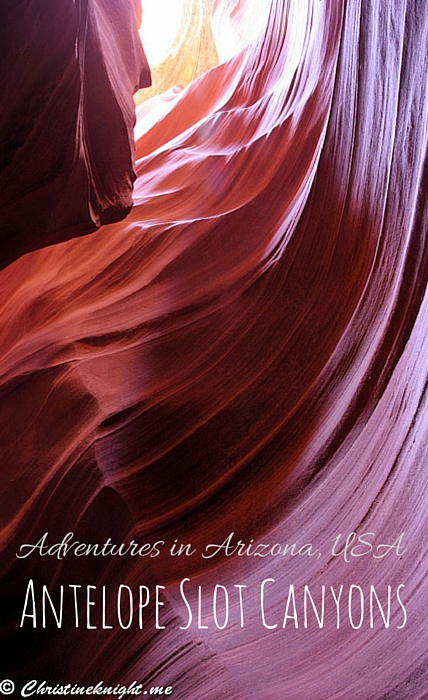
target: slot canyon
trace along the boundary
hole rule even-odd
[[[34,680],[55,684],[172,686],[174,700],[422,700],[428,696],[426,599],[427,593],[428,310],[427,281],[428,10],[405,0],[182,0],[175,3],[125,0],[4,0],[1,10],[0,247],[1,659],[2,676],[20,687]]]

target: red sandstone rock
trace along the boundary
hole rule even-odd
[[[16,2],[5,0],[1,9],[0,101],[2,105],[0,124],[0,265],[4,265],[27,251],[92,231],[102,224],[120,220],[127,214],[132,204],[134,142],[133,137],[134,116],[133,91],[150,83],[150,74],[138,34],[135,15],[128,0],[77,0],[52,0]]]
[[[221,35],[263,15],[258,39],[206,74],[183,90],[175,88],[140,108],[135,205],[128,218],[87,236],[25,255],[0,273],[0,421],[4,621],[10,678],[46,678],[52,682],[143,682],[175,686],[173,698],[191,700],[412,700],[427,697],[426,650],[428,374],[427,220],[427,13],[401,0],[330,2],[326,0],[217,0],[213,5]],[[27,581],[32,576],[38,594],[45,583],[57,602],[62,584],[106,586],[114,600],[119,583],[130,587],[165,585],[160,621],[167,629],[156,629],[153,606],[140,627],[103,629],[99,603],[96,630],[70,624],[71,604],[62,630],[19,627]],[[49,533],[49,542],[58,542],[70,530],[80,542],[165,542],[166,554],[156,557],[15,558],[20,546]],[[315,544],[316,556],[199,557],[207,543],[221,543],[231,534],[244,542]],[[405,531],[405,552],[381,559],[332,555],[332,538],[354,532],[375,533],[374,544],[389,544]],[[319,608],[322,587],[344,585],[340,626],[330,597],[322,630],[309,608],[309,627],[302,622],[302,588],[307,584]],[[122,162],[104,144],[101,113],[92,110],[93,183],[110,182],[109,162]],[[229,625],[216,630],[212,604],[214,585],[244,585],[244,624],[241,628],[237,598],[231,598]],[[377,613],[372,627],[367,594],[373,584],[384,605],[390,585],[394,592],[388,630]],[[362,587],[366,608],[361,630],[350,625],[347,596],[352,585]],[[191,625],[176,584],[187,575],[194,618]],[[175,539],[196,546],[198,555],[171,557],[168,552]],[[284,614],[290,585],[295,584],[298,626]],[[267,628],[261,620],[260,583],[270,578],[265,600]],[[395,593],[401,584],[409,621],[405,626]],[[203,591],[201,628],[197,618],[197,586]],[[91,64],[103,83],[102,63],[91,54]],[[115,131],[107,113],[108,135]]]

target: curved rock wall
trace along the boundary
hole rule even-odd
[[[427,695],[425,640],[427,379],[427,170],[427,14],[400,0],[329,2],[317,0],[275,0],[265,3],[218,0],[212,3],[212,35],[216,41],[233,27],[237,37],[251,35],[251,42],[185,88],[175,88],[138,107],[135,204],[128,218],[84,237],[26,255],[1,272],[1,335],[2,525],[6,551],[2,600],[7,601],[8,649],[14,651],[10,674],[89,683],[96,681],[174,685],[174,698],[243,698],[281,700],[416,700]],[[18,627],[27,583],[32,576],[37,591],[46,584],[57,601],[61,585],[130,586],[164,586],[159,630],[151,607],[144,624],[110,630],[74,628],[72,602],[64,613],[71,622],[58,631]],[[18,562],[15,555],[21,543],[35,543],[47,531],[52,544],[71,531],[79,542],[165,542],[159,557],[64,557],[32,555]],[[232,532],[232,543],[296,544],[300,555],[199,556],[207,544],[223,543]],[[223,631],[213,621],[213,586],[224,585],[230,596],[229,622]],[[307,629],[302,605],[306,585],[320,610],[322,586],[326,586],[325,623],[320,630],[311,607]],[[100,127],[93,156],[94,174],[113,179]],[[336,555],[352,531],[366,540],[348,557]],[[167,550],[176,539],[197,549],[193,556],[170,557]],[[388,585],[392,596],[388,629],[376,604],[369,606],[372,585],[387,617]],[[340,623],[330,587],[337,593],[343,585]],[[197,624],[197,586],[203,594],[202,625]],[[192,622],[178,587],[184,578]],[[244,625],[236,586],[244,586]],[[364,597],[364,619],[359,627],[359,595]],[[262,18],[255,34],[249,18]],[[261,581],[264,586],[264,620],[261,616]],[[295,586],[295,614],[290,585]]]

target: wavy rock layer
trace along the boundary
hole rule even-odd
[[[254,698],[306,700],[422,700],[427,694],[425,600],[426,555],[427,339],[427,170],[427,16],[401,1],[328,3],[317,0],[214,1],[206,18],[220,58],[224,55],[220,37],[235,30],[238,50],[187,87],[154,97],[138,109],[135,205],[126,221],[103,228],[90,236],[29,254],[1,272],[1,305],[2,526],[6,549],[2,598],[7,604],[8,649],[13,651],[10,674],[92,684],[97,680],[174,685],[174,698]],[[56,632],[19,624],[28,578],[58,598],[61,584],[164,587],[159,630],[151,606],[143,628],[89,630],[71,623]],[[47,533],[54,543],[71,531],[80,542],[166,542],[159,557],[76,557],[15,560],[18,547]],[[291,544],[315,543],[316,555],[200,557],[207,543],[222,543],[232,531],[234,541]],[[332,538],[352,532],[367,533],[371,544],[392,544],[405,531],[401,547],[384,556],[332,556]],[[305,629],[302,592],[306,584],[320,608],[321,587],[344,588],[341,624],[331,597],[326,602],[324,627],[319,630],[314,615]],[[223,631],[216,627],[211,601],[216,583],[230,591],[229,622]],[[386,613],[388,585],[392,592],[390,624],[386,629],[377,606],[370,625],[369,588],[373,585]],[[201,625],[190,619],[177,583],[186,576],[189,605],[197,618],[197,585],[204,592]],[[176,539],[197,549],[193,556],[170,557],[166,551]],[[348,592],[357,585],[365,597],[365,616],[359,629],[358,588],[352,589],[352,625],[348,613]],[[260,616],[260,584],[266,578],[265,621]],[[289,585],[295,585],[298,628],[289,598]],[[245,586],[243,627],[236,585]]]

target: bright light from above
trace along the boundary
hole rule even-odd
[[[179,31],[184,9],[184,0],[142,0],[143,17],[140,32],[141,39],[150,65],[155,67],[167,57]]]

